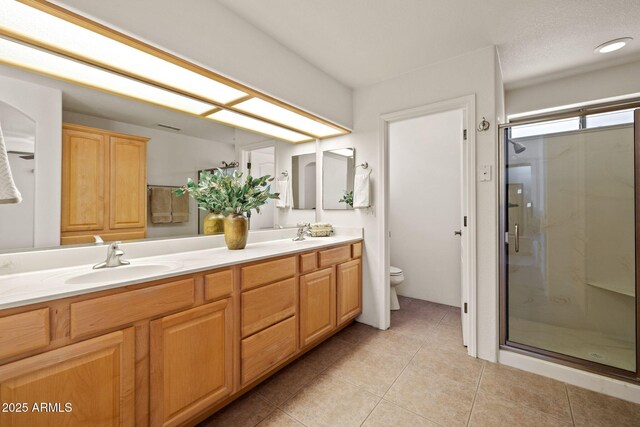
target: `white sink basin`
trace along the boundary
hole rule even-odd
[[[124,281],[134,279],[165,273],[179,268],[182,264],[172,263],[170,264],[137,264],[108,268],[97,269],[86,273],[68,273],[64,275],[50,278],[49,280],[61,280],[68,284],[89,284]]]

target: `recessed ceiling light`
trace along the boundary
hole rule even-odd
[[[622,49],[626,45],[634,39],[630,37],[626,37],[624,38],[620,38],[612,40],[602,44],[595,48],[594,53],[608,53]]]

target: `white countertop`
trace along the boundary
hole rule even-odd
[[[360,236],[347,235],[329,237],[309,238],[300,242],[294,242],[289,238],[248,244],[244,250],[229,250],[225,247],[130,259],[130,266],[115,267],[112,271],[138,266],[151,265],[168,265],[171,269],[153,274],[145,274],[124,280],[105,280],[98,283],[86,283],[76,284],[66,282],[71,278],[93,272],[93,264],[20,273],[0,276],[0,309],[4,309],[114,288],[187,274],[279,256],[363,240]],[[127,259],[126,250],[123,259]]]

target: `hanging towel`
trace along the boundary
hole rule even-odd
[[[354,185],[353,208],[356,209],[367,208],[371,206],[370,199],[370,178],[371,170],[366,170],[361,173],[356,174],[354,180]]]
[[[189,221],[189,198],[187,194],[179,196],[173,191],[171,191],[171,215],[173,223],[184,223]]]
[[[0,204],[16,204],[22,202],[22,196],[16,186],[12,175],[8,156],[4,138],[0,124]]]
[[[276,200],[276,207],[283,209],[293,207],[292,198],[292,189],[291,182],[288,176],[280,177],[276,182],[276,193],[279,193],[279,199]]]
[[[170,223],[172,221],[171,206],[171,188],[157,187],[151,187],[150,191],[151,203],[150,202],[151,210],[151,222],[154,224]]]

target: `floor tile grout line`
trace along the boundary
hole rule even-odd
[[[271,407],[272,407],[270,412],[263,418],[255,424],[253,424],[253,427],[257,426],[270,416],[276,411],[278,410],[278,407],[272,403],[265,399],[257,393],[255,393],[256,398],[263,401],[265,403]]]
[[[359,424],[360,427],[364,425],[371,415],[380,404],[383,400],[383,398],[380,398],[374,407],[367,415],[363,421]]]
[[[571,399],[569,395],[567,383],[564,383],[565,392],[566,394],[570,412],[572,424],[575,426],[575,421],[572,408]]]
[[[478,381],[474,395],[473,401],[471,406],[469,414],[466,425],[467,426],[469,425],[475,405],[480,386],[484,372],[486,364],[484,363],[483,362],[482,368]]]

